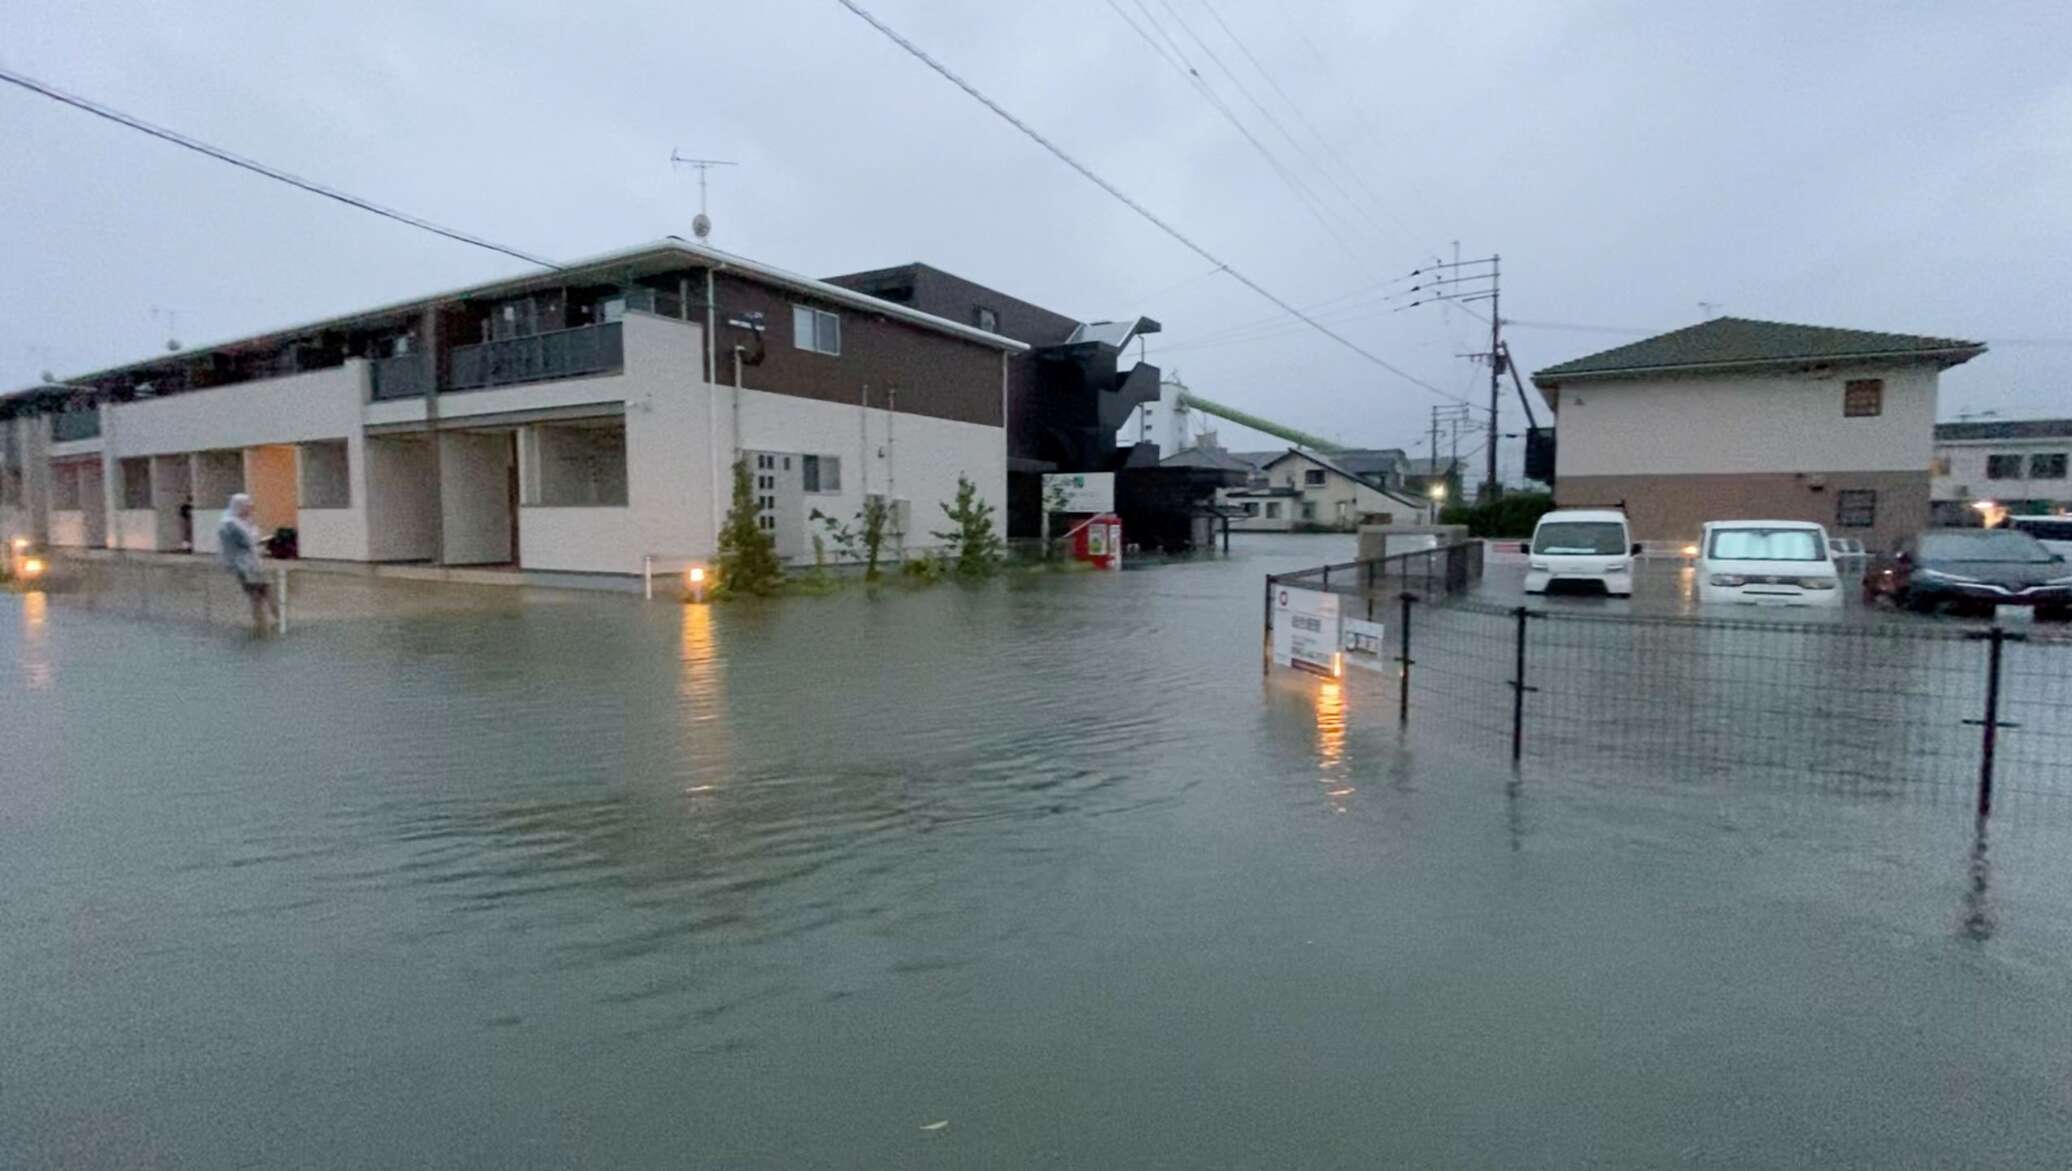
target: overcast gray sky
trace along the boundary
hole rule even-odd
[[[2072,351],[2066,264],[2072,249],[2072,4],[1973,4],[1285,0],[1055,0],[1046,4],[865,0],[875,13],[1230,264],[1301,305],[1371,288],[1435,255],[1502,253],[1513,349],[1529,370],[1699,319],[1701,300],[1734,315],[1987,339],[1992,352],[1944,377],[1943,412],[2068,413]],[[1150,355],[1201,393],[1349,442],[1412,446],[1436,398],[1297,326],[1136,216],[829,0],[589,5],[526,3],[46,3],[0,0],[0,64],[282,168],[541,255],[573,258],[689,229],[697,184],[667,163],[671,150],[742,161],[713,180],[715,244],[816,276],[919,259],[1086,320],[1149,313],[1167,326]],[[169,334],[199,344],[513,272],[516,263],[296,192],[17,90],[0,86],[1,386],[147,357]],[[1369,293],[1320,311],[1352,339],[1429,382],[1468,394],[1482,376],[1452,355],[1475,346],[1476,323],[1436,307],[1398,313]],[[1318,213],[1178,70],[1145,43],[1161,31],[1323,210]],[[1300,152],[1244,95],[1249,90],[1304,147]]]

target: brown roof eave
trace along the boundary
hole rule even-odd
[[[1601,381],[1667,374],[1695,374],[1809,366],[1858,365],[1875,362],[1907,362],[1932,361],[1944,369],[1961,364],[1986,351],[1987,346],[1982,345],[1842,354],[1752,358],[1739,360],[1575,371],[1566,371],[1548,378],[1543,370],[1531,376],[1535,386],[1545,391],[1576,381]]]

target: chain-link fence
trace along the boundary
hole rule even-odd
[[[1389,639],[1400,717],[1410,726],[1463,730],[1491,751],[1554,768],[1604,767],[1668,776],[1768,774],[1827,778],[1874,788],[1946,790],[1974,795],[1980,812],[1990,811],[1996,790],[2072,796],[2072,638],[2054,627],[1863,625],[1581,614],[1455,601],[1429,605],[1414,600],[1395,612]]]

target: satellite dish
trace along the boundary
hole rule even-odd
[[[692,222],[692,232],[701,241],[707,240],[711,232],[712,224],[708,215],[701,211],[694,218]]]

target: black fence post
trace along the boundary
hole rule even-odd
[[[1416,598],[1414,594],[1406,590],[1400,594],[1401,610],[1401,631],[1399,661],[1399,726],[1407,726],[1412,659],[1411,654],[1412,611]]]
[[[1262,670],[1262,676],[1270,674],[1272,655],[1272,620],[1274,575],[1266,575],[1263,596]]]
[[[1514,766],[1522,759],[1523,705],[1525,693],[1538,690],[1528,686],[1526,680],[1528,622],[1535,615],[1523,605],[1513,610],[1515,621],[1515,673],[1512,685],[1514,692],[1511,755]]]
[[[1991,814],[1997,745],[1997,733],[2000,728],[2020,726],[1999,721],[1999,707],[2004,645],[2007,641],[2022,641],[2026,636],[2016,633],[2010,633],[1995,622],[1988,630],[1970,634],[1971,639],[1982,639],[1988,641],[1987,671],[1983,713],[1981,719],[1964,721],[1981,727],[1981,751],[1976,813],[1983,819]]]

